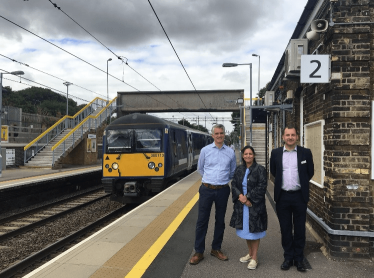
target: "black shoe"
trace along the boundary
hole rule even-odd
[[[284,261],[281,266],[281,269],[284,270],[289,270],[292,265],[293,265],[293,261],[291,260],[284,260]]]
[[[302,262],[295,261],[294,263],[297,268],[297,271],[304,272],[306,271],[306,267],[305,264],[301,261]]]

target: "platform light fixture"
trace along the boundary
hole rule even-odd
[[[252,63],[246,63],[242,64],[234,63],[225,63],[221,66],[226,67],[234,67],[242,65],[249,65],[250,69],[250,144],[252,147]],[[241,113],[241,108],[240,111]]]
[[[67,82],[67,81],[63,83],[66,87],[67,85],[67,95],[66,110],[66,116],[68,116],[68,87],[69,85],[73,85],[73,83]]]
[[[258,57],[259,59],[258,74],[258,97],[260,96],[260,55],[255,54],[251,54],[253,55],[251,56]]]

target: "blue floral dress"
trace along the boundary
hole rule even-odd
[[[241,238],[249,240],[256,240],[262,238],[266,235],[266,231],[261,232],[257,233],[253,233],[249,232],[249,211],[250,207],[243,205],[243,230],[237,229],[236,230],[236,234]],[[247,193],[247,178],[250,171],[251,170],[247,169],[244,177],[242,182],[243,188],[243,194],[246,195]]]

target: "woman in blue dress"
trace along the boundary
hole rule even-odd
[[[249,250],[247,255],[240,258],[240,262],[247,263],[248,261],[248,269],[256,269],[258,262],[257,255],[261,237],[262,239],[266,234],[268,220],[265,201],[265,196],[267,185],[266,171],[264,167],[256,163],[254,149],[250,146],[246,146],[241,150],[242,158],[242,165],[237,166],[231,185],[232,189],[232,198],[234,205],[234,210],[230,222],[230,226],[236,228],[236,232],[239,237],[245,239]]]

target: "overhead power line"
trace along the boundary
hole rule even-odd
[[[80,60],[103,72],[106,74],[107,74],[106,72],[84,60],[73,54],[56,45],[41,37],[23,27],[4,17],[0,15],[0,17],[4,19],[22,29],[32,34],[46,42],[47,42],[52,45],[75,57]],[[147,94],[147,96],[171,109],[173,109],[173,108],[162,102]],[[110,74],[109,75],[127,85],[133,88],[138,91],[141,91],[136,88],[121,80],[114,76]],[[176,103],[177,103],[174,99],[173,101]]]
[[[172,43],[168,35],[159,18],[157,14],[150,1],[151,0],[148,0],[149,3],[157,19],[165,34],[168,40],[176,55],[187,76],[195,90],[196,90],[195,86],[192,81],[185,68],[181,60]]]
[[[65,97],[66,96],[66,92],[61,91],[48,86],[34,81],[28,79],[23,77],[21,77],[21,78],[37,84],[49,89],[55,93],[59,94]],[[20,83],[28,86],[33,87],[33,85],[25,83],[26,82],[21,82],[7,78],[3,77],[3,79],[5,79],[14,82]],[[69,94],[69,98],[74,98],[83,101],[87,103],[91,102],[90,101],[82,99],[82,98]],[[134,108],[135,107],[125,104],[125,106]],[[0,69],[0,70],[5,71],[1,69]]]
[[[186,74],[191,83],[195,90],[196,92],[196,88],[191,79],[181,60],[172,43],[168,35],[159,18],[157,14],[150,1],[151,0],[148,0],[149,3],[158,21],[166,36],[178,59]],[[207,108],[201,97],[199,93],[197,93],[199,97],[205,108]],[[209,112],[209,114],[213,119],[213,117]]]
[[[103,43],[86,29],[70,16],[65,12],[58,6],[50,0],[49,1],[52,5],[63,13],[68,17],[86,32],[91,36],[104,47],[119,59],[123,62],[130,68],[144,79],[156,88],[161,91],[161,90],[146,78],[141,74],[129,65],[127,61],[125,62],[122,60],[121,56],[120,56],[116,54]],[[127,58],[125,59],[127,60]]]
[[[128,64],[126,57],[116,55],[114,52],[107,47],[99,40],[87,30],[67,14],[59,7],[51,1],[49,0],[53,5],[67,16],[96,40],[112,53],[135,72],[159,90],[161,91],[160,89],[142,75]],[[0,15],[0,17],[4,19],[22,29],[47,42],[65,52],[86,63],[106,74],[107,73],[99,68],[79,57],[47,40],[10,20]],[[65,80],[29,66],[27,64],[11,59],[11,60],[27,66],[34,69],[59,79],[65,81]],[[138,89],[127,83],[119,79],[111,74],[108,74],[109,75],[114,78],[129,86],[138,91]],[[169,108],[173,108],[161,102],[149,95],[149,97],[166,106]],[[78,85],[74,85],[81,88],[92,92],[99,95],[101,95],[97,93],[92,91]],[[192,84],[196,91],[196,89],[191,80],[186,71],[186,73]],[[205,107],[205,103],[202,100],[200,95],[198,94],[199,97]],[[173,102],[177,103],[175,100],[169,97]],[[178,55],[175,50],[176,54],[181,63]],[[177,112],[182,115],[184,115],[180,112]],[[212,118],[214,117],[209,113]],[[166,36],[167,36],[166,32],[164,29]],[[126,61],[123,60],[125,57]],[[161,22],[159,21],[161,25],[162,26]],[[168,38],[170,42],[171,43],[170,39]],[[9,58],[3,55],[2,56]],[[153,8],[151,4],[152,10]],[[172,46],[175,51],[173,45]],[[184,67],[182,63],[183,69]]]
[[[27,64],[16,60],[4,55],[0,54],[0,56],[1,56],[8,59],[12,61],[28,67],[32,69],[40,72],[44,74],[48,75],[65,82],[68,81],[63,79],[46,72],[43,71],[35,68]],[[80,86],[74,83],[74,86],[78,87],[85,90],[89,91],[93,93],[101,96],[105,98],[107,97],[104,95],[102,95],[93,91]]]
[[[89,65],[106,74],[107,74],[107,72],[88,62],[72,53],[49,41],[38,35],[32,32],[10,20],[0,15],[0,17],[13,24],[29,33],[30,33],[35,36],[52,45],[69,54],[80,60],[85,63]],[[129,86],[138,91],[139,91],[138,89],[127,83],[110,74],[108,74],[108,75],[125,84]]]

